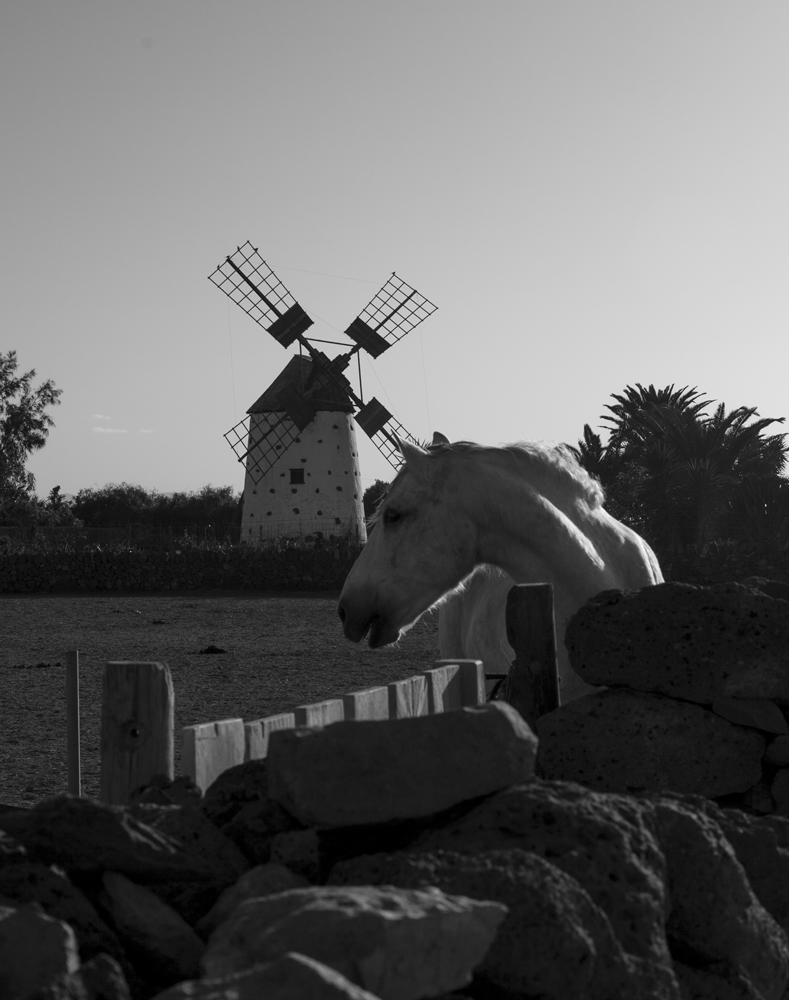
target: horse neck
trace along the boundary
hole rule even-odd
[[[552,576],[564,580],[568,588],[584,599],[606,588],[609,583],[606,565],[592,542],[576,522],[582,522],[574,495],[562,499],[554,487],[550,492],[551,499],[520,476],[495,466],[476,482],[484,482],[484,490],[469,494],[471,502],[467,512],[476,527],[478,541],[477,562],[492,564],[505,571],[517,582],[533,582],[535,562],[550,569]]]

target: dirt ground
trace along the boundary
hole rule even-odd
[[[337,594],[287,595],[217,592],[205,594],[191,593],[162,596],[0,596],[0,803],[23,806],[67,790],[65,672],[65,651],[80,651],[80,707],[82,794],[98,796],[102,672],[107,660],[153,660],[166,662],[171,669],[175,692],[176,774],[179,770],[181,727],[236,716],[248,721],[349,692],[404,678],[429,666],[439,656],[437,615],[425,615],[397,646],[375,651],[345,641],[336,612]],[[227,652],[209,656],[198,652],[211,644]]]

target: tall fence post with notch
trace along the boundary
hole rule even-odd
[[[107,804],[127,804],[134,789],[149,782],[157,774],[163,774],[172,780],[174,776],[174,690],[169,668],[165,663],[117,661],[106,663],[103,680],[101,743],[100,799]]]
[[[79,650],[66,651],[66,705],[68,790],[69,794],[80,797],[81,795],[80,721],[79,682]]]
[[[507,700],[534,730],[538,718],[558,708],[559,704],[553,588],[550,583],[514,585],[508,593],[506,609],[506,627],[508,641],[515,651],[515,659],[512,664],[507,684]]]

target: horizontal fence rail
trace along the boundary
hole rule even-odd
[[[485,704],[492,678],[502,678],[499,674],[486,675],[482,661],[469,659],[445,659],[408,678],[342,695],[252,721],[231,718],[187,726],[182,729],[181,769],[203,792],[228,767],[267,757],[271,732],[304,726],[324,726],[351,720],[391,720],[436,714]],[[132,792],[159,774],[174,778],[174,691],[168,665],[156,662],[114,661],[105,664],[101,729],[101,800],[111,804],[127,804]],[[533,728],[538,716],[558,706],[558,683],[552,589],[550,584],[513,586],[507,601],[507,635],[516,655],[506,681],[506,698]],[[78,652],[67,653],[67,712],[69,792],[80,795]]]

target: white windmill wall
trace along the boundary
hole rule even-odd
[[[324,536],[349,534],[352,538],[367,541],[363,507],[363,494],[353,414],[337,410],[319,410],[313,420],[257,484],[246,474],[244,491],[241,540],[252,545],[272,537],[297,537],[321,531]],[[261,414],[251,413],[251,434],[255,435],[258,421],[276,416],[271,413]]]

